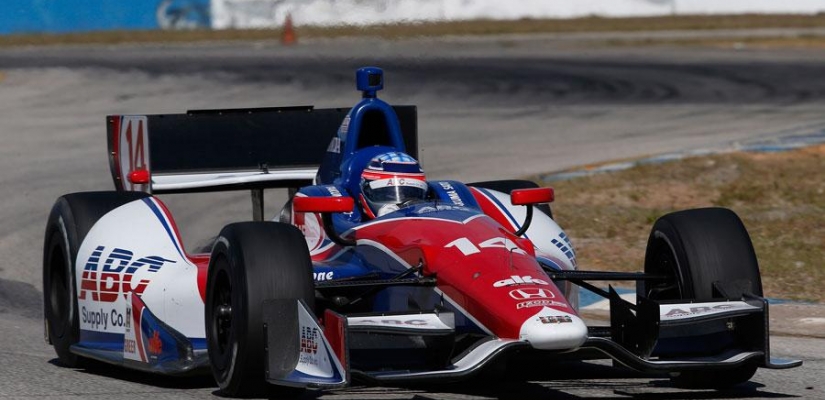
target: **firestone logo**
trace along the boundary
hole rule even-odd
[[[138,295],[142,294],[150,282],[150,279],[141,279],[136,282],[131,281],[134,275],[139,269],[146,268],[148,272],[155,273],[161,269],[166,263],[175,263],[175,261],[156,256],[143,257],[133,261],[133,251],[117,248],[113,249],[104,260],[103,256],[105,246],[98,246],[92,253],[85,266],[81,278],[79,300],[86,300],[89,296],[91,301],[108,302],[115,302],[120,294],[126,297],[126,293],[131,292]]]

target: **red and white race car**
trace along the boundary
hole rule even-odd
[[[743,224],[733,212],[718,208],[682,211],[662,216],[651,229],[643,273],[579,271],[569,238],[551,217],[552,189],[517,180],[465,183],[449,180],[428,180],[417,161],[416,107],[393,107],[376,97],[383,84],[383,71],[367,66],[355,74],[363,99],[350,109],[285,108],[193,111],[174,115],[121,115],[108,117],[108,138],[115,191],[65,194],[56,201],[46,227],[43,268],[46,335],[64,365],[73,366],[94,359],[135,369],[173,375],[211,371],[224,394],[235,396],[272,392],[291,395],[308,387],[335,388],[357,379],[378,383],[466,379],[502,357],[539,356],[549,359],[599,353],[635,370],[667,372],[681,384],[720,388],[749,380],[757,368],[791,368],[801,362],[770,358],[767,309],[754,250]],[[210,247],[198,251],[184,248],[173,217],[156,194],[249,189],[253,202],[253,219],[224,226]],[[578,313],[578,287],[584,287],[611,300],[610,325],[588,327]],[[287,188],[291,197],[276,220],[263,220],[263,189]],[[637,302],[631,303],[589,281],[637,281]]]

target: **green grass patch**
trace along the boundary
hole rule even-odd
[[[702,15],[618,18],[591,17],[571,19],[525,19],[513,21],[480,20],[466,21],[389,24],[363,27],[351,26],[320,27],[314,26],[296,26],[295,31],[299,40],[306,38],[377,37],[389,39],[453,35],[488,35],[587,32],[623,32],[677,30],[706,30],[772,28],[804,28],[825,27],[825,15],[776,15],[754,14],[750,15]],[[178,42],[278,40],[281,35],[280,29],[260,29],[238,30],[231,29],[218,31],[206,30],[170,31],[115,31],[68,34],[32,34],[0,36],[0,46],[84,44],[154,43]],[[818,45],[824,41],[818,37],[792,38],[795,43],[813,43]],[[663,41],[648,42],[635,40],[618,42],[629,44],[659,44]],[[780,38],[764,41],[781,45],[789,40]],[[710,45],[719,44],[719,41],[711,41]],[[760,44],[762,40],[758,40],[750,44]],[[700,44],[708,41],[696,41]]]
[[[562,181],[539,183],[556,188],[557,198],[553,209],[556,220],[567,230],[577,248],[577,258],[582,269],[632,271],[642,271],[646,240],[653,222],[662,214],[683,209],[716,206],[731,208],[741,217],[751,236],[760,265],[766,296],[807,301],[825,302],[825,262],[825,145],[779,153],[735,153],[696,157],[662,164],[641,165],[627,170]]]

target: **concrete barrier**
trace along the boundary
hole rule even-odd
[[[362,25],[416,21],[463,20],[482,18],[508,20],[527,18],[569,18],[595,15],[609,17],[699,14],[782,13],[814,14],[825,10],[825,3],[821,0],[797,0],[789,1],[765,0],[558,0],[522,0],[512,1],[490,0],[219,0],[211,0],[212,28],[266,28],[280,26],[290,13],[297,25],[336,25],[343,24]]]
[[[491,0],[127,0],[2,0],[3,5],[0,11],[0,34],[31,33],[58,33],[115,30],[185,29],[198,28],[269,28],[281,26],[290,13],[296,24],[325,26],[342,24],[361,25],[421,21],[488,19],[512,20],[524,18],[570,18],[588,16],[622,17],[691,14],[784,13],[812,14],[825,11],[825,0],[797,0],[784,2],[773,0],[524,0],[511,1]]]

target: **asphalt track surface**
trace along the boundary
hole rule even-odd
[[[197,398],[213,396],[215,388],[209,378],[170,379],[107,367],[74,370],[58,367],[53,350],[42,342],[40,266],[44,223],[55,198],[66,192],[111,189],[106,152],[104,115],[116,113],[173,113],[193,109],[314,104],[320,107],[349,106],[357,99],[352,70],[361,65],[377,65],[386,69],[385,99],[395,104],[418,104],[422,164],[430,177],[469,181],[515,177],[558,170],[589,163],[675,151],[730,147],[747,141],[818,132],[825,130],[825,52],[806,50],[753,50],[666,48],[602,48],[556,41],[551,37],[502,37],[484,39],[412,40],[392,42],[365,40],[317,41],[286,49],[273,42],[171,46],[137,46],[5,49],[0,51],[0,276],[0,397],[116,398]],[[805,360],[803,368],[787,371],[759,371],[750,384],[725,392],[673,389],[665,378],[614,370],[606,364],[538,364],[515,367],[506,376],[490,376],[465,384],[403,388],[355,387],[347,392],[311,393],[310,398],[336,399],[513,398],[636,398],[653,399],[724,398],[825,398],[825,340],[776,336],[772,340],[774,355]],[[188,248],[214,234],[227,222],[251,218],[247,193],[164,196],[179,224]],[[268,212],[274,215],[283,199],[281,193],[268,196]],[[564,207],[564,193],[558,193],[555,207]]]

